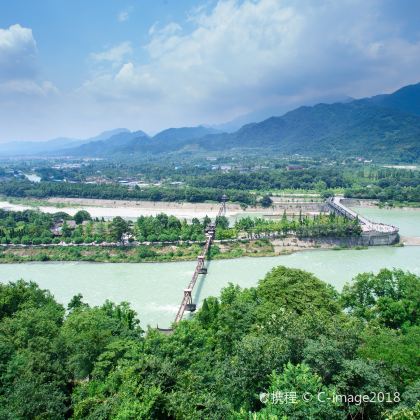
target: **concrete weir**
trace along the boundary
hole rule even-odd
[[[352,220],[357,219],[359,222],[362,229],[362,233],[358,242],[359,245],[368,246],[391,245],[399,242],[399,229],[394,226],[371,221],[345,206],[342,202],[343,197],[331,197],[325,201],[330,211]]]

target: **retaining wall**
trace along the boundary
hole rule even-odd
[[[347,246],[351,247],[358,246],[380,246],[391,245],[395,244],[399,242],[399,237],[398,233],[388,234],[390,233],[371,232],[363,233],[359,236],[349,237],[322,237],[314,239],[312,238],[300,238],[303,240],[317,244],[326,244],[340,246]]]

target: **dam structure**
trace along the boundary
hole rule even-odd
[[[360,245],[367,246],[392,245],[399,242],[399,229],[395,226],[372,221],[360,215],[351,209],[345,206],[342,201],[344,197],[331,197],[326,200],[326,205],[329,211],[345,217],[351,220],[357,219],[361,227],[362,231],[360,238]]]

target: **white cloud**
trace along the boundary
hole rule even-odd
[[[155,24],[149,29],[149,40],[143,46],[127,41],[101,52],[93,53],[91,57],[97,71],[65,100],[63,126],[67,120],[81,127],[126,126],[151,130],[174,126],[202,123],[223,122],[242,114],[269,107],[273,109],[285,109],[312,102],[321,97],[364,96],[393,90],[403,85],[419,81],[420,55],[420,39],[417,31],[409,37],[404,33],[404,13],[398,17],[388,11],[381,0],[321,0],[220,0],[212,7],[198,7],[188,15],[188,22],[171,22],[165,25]],[[36,55],[36,47],[33,43],[32,52]]]
[[[32,80],[26,79],[15,79],[4,83],[0,83],[0,94],[11,94],[15,95],[18,94],[38,96],[42,96],[44,97],[50,94],[55,94],[59,93],[58,89],[49,81],[45,81],[38,83]]]
[[[127,41],[119,44],[104,51],[97,53],[92,53],[91,58],[96,61],[105,61],[113,63],[120,63],[124,60],[126,56],[131,55],[132,51],[131,43]]]
[[[41,81],[37,80],[37,50],[36,43],[31,29],[23,27],[19,24],[15,24],[6,29],[0,28],[0,95],[8,97],[15,95],[44,96],[53,93],[57,93],[57,90],[50,81]]]
[[[128,20],[130,15],[128,10],[124,10],[120,12],[119,12],[117,16],[117,20],[120,22],[124,22]]]
[[[36,43],[31,29],[23,27],[19,24],[15,24],[6,29],[0,29],[0,80],[11,79],[18,77],[25,77],[34,75],[35,69]]]
[[[195,25],[192,31],[186,32],[179,23],[172,22],[163,27],[156,24],[149,29],[150,40],[144,48],[148,55],[148,61],[138,62],[134,53],[129,62],[124,60],[113,72],[88,81],[84,87],[85,93],[94,95],[104,91],[106,79],[107,100],[124,98],[126,108],[145,106],[144,113],[151,116],[147,120],[147,124],[186,124],[227,120],[241,114],[268,106],[287,108],[311,101],[317,97],[348,95],[361,96],[392,89],[417,80],[420,66],[420,42],[404,40],[399,34],[397,25],[391,25],[380,14],[380,1],[351,0],[315,2],[308,0],[297,1],[259,0],[220,0],[213,9],[199,8],[189,17],[189,24]],[[150,103],[159,97],[158,117],[152,114]]]

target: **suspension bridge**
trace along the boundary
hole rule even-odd
[[[187,311],[192,312],[196,310],[196,305],[192,299],[192,294],[198,278],[201,275],[207,275],[206,259],[210,250],[215,237],[218,218],[226,214],[226,206],[227,196],[223,195],[221,199],[221,204],[216,219],[208,224],[205,229],[206,241],[201,253],[198,257],[196,267],[188,286],[184,290],[183,297],[174,322],[177,324],[181,321],[186,310]]]

